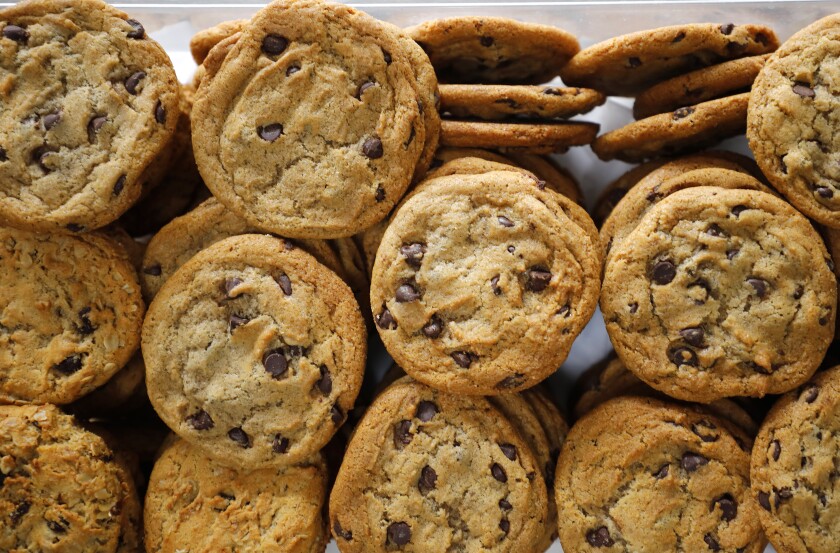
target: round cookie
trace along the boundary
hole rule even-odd
[[[574,339],[592,315],[599,284],[600,261],[590,231],[576,224],[574,211],[566,212],[559,202],[563,200],[586,216],[578,206],[562,196],[538,189],[530,178],[513,171],[500,171],[477,175],[457,175],[429,181],[400,205],[385,233],[375,260],[370,299],[380,336],[395,361],[417,380],[443,390],[460,393],[492,395],[531,387],[561,366]]]
[[[664,113],[634,122],[618,129],[599,136],[592,144],[592,149],[600,159],[606,161],[617,159],[628,162],[639,162],[653,157],[668,156],[702,149],[729,137],[743,133],[746,125],[747,108],[751,93],[744,93],[681,108],[671,113]]]
[[[420,44],[429,56],[440,81],[444,83],[528,84],[536,85],[552,80],[571,57],[579,51],[579,44],[574,36],[556,27],[496,17],[456,17],[434,20],[406,29],[409,36]]]
[[[350,288],[333,273],[308,254],[279,239],[260,235],[242,235],[222,240],[196,254],[165,283],[150,306],[143,328],[143,354],[146,364],[146,379],[150,400],[163,421],[179,435],[219,462],[233,467],[260,468],[293,464],[311,456],[326,444],[345,419],[359,391],[365,366],[366,334],[363,320]]]
[[[140,276],[144,295],[150,302],[172,274],[198,252],[225,238],[244,234],[259,233],[259,231],[213,198],[209,198],[188,213],[171,221],[154,236],[147,247]],[[304,239],[294,242],[340,276],[344,275],[341,261],[334,250],[324,240],[308,240]]]
[[[425,146],[425,130],[413,65],[415,57],[406,50],[395,30],[348,6],[306,0],[271,3],[257,13],[235,41],[212,78],[204,77],[197,93],[192,115],[195,157],[204,181],[220,202],[258,228],[293,238],[333,238],[353,235],[384,218],[406,190]]]
[[[200,30],[190,39],[189,44],[190,52],[196,64],[202,65],[211,50],[219,43],[233,35],[241,32],[250,21],[246,19],[236,19],[234,20],[224,21],[212,27]]]
[[[51,405],[31,405],[27,406],[0,406],[0,485],[0,551],[58,551],[70,553],[111,553],[116,552],[122,524],[120,513],[125,493],[110,451],[101,438],[77,426],[72,418]]]
[[[726,96],[750,91],[753,82],[770,55],[765,54],[732,60],[679,75],[655,85],[639,94],[634,101],[633,114],[635,119],[641,119],[662,113],[674,111],[680,108]]]
[[[599,125],[594,123],[578,122],[535,122],[531,123],[515,122],[486,122],[443,120],[441,124],[441,133],[440,144],[447,147],[504,148],[510,148],[528,153],[541,154],[566,151],[570,147],[591,144],[597,135]]]
[[[352,437],[330,498],[330,527],[342,553],[400,551],[414,552],[451,550],[501,552],[536,551],[547,522],[547,494],[539,466],[527,443],[506,418],[484,398],[451,395],[436,391],[406,378],[398,381],[383,392],[367,411]]]
[[[0,217],[5,224],[29,230],[75,232],[94,230],[115,220],[138,199],[148,169],[167,148],[176,128],[180,90],[171,62],[162,48],[147,36],[141,24],[100,0],[27,0],[0,11],[0,42],[6,86],[0,105]]]
[[[745,25],[698,23],[664,27],[622,35],[594,45],[578,53],[561,71],[562,80],[568,85],[592,88],[609,95],[633,96],[659,82],[701,67],[717,64],[730,59],[763,54],[774,51],[778,46],[778,40],[772,29],[759,25]]]
[[[724,397],[785,393],[808,380],[819,365],[834,332],[837,287],[823,242],[807,220],[783,200],[759,191],[698,187],[675,192],[655,205],[620,245],[613,247],[604,273],[601,306],[610,338],[624,364],[650,386],[682,400],[708,402]]]
[[[758,553],[764,550],[765,539],[757,519],[758,506],[749,489],[749,453],[741,449],[736,438],[743,439],[735,428],[731,430],[724,421],[686,406],[678,406],[650,399],[623,397],[603,404],[581,420],[570,431],[559,460],[555,488],[558,505],[560,540],[565,550],[583,553],[631,551],[706,551]]]
[[[838,482],[836,465],[840,452],[840,367],[835,367],[817,375],[809,384],[787,394],[777,402],[766,419],[756,440],[752,455],[751,470],[753,493],[761,508],[758,514],[767,535],[777,550],[786,553],[831,553],[840,550],[840,527],[838,523],[840,504],[840,486]]]
[[[121,247],[98,232],[79,235],[47,235],[0,227],[0,325],[4,330],[0,335],[0,403],[69,403],[102,385],[128,361],[139,346],[144,307],[135,271]]]
[[[588,112],[606,101],[606,97],[597,90],[570,87],[498,85],[444,85],[440,86],[441,110],[459,118],[470,118],[475,117],[487,120],[505,119],[516,116],[523,116],[537,118],[566,118]]]
[[[298,465],[243,472],[225,467],[207,456],[184,440],[175,440],[165,447],[155,465],[150,478],[145,507],[146,542],[149,551],[164,552],[187,551],[235,551],[245,553],[270,552],[307,553],[325,550],[328,534],[322,512],[326,499],[328,474],[323,458],[320,454]]]
[[[840,166],[837,162],[840,155],[840,133],[835,132],[840,124],[840,82],[832,76],[840,58],[840,15],[836,14],[820,20],[796,33],[769,59],[755,81],[749,107],[747,133],[750,146],[760,167],[772,184],[796,207],[806,215],[827,226],[840,228]]]

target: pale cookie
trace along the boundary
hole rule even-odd
[[[606,101],[606,96],[596,90],[570,87],[498,85],[476,84],[478,85],[444,85],[440,86],[441,111],[460,118],[470,118],[475,117],[487,120],[505,119],[516,116],[538,118],[566,118],[588,112]]]

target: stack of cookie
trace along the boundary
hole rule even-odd
[[[594,123],[564,121],[570,117],[587,112],[605,101],[605,96],[596,90],[543,85],[556,77],[570,58],[579,51],[578,41],[573,35],[554,27],[493,17],[457,17],[430,21],[407,29],[407,33],[420,44],[429,57],[440,82],[441,110],[445,116],[441,128],[441,144],[452,147],[473,147],[542,154],[565,151],[570,147],[590,144],[600,128]]]
[[[605,94],[620,96],[636,96],[633,113],[637,121],[598,137],[592,145],[594,151],[603,160],[617,159],[636,162],[655,157],[700,150],[725,138],[743,133],[746,127],[746,115],[751,85],[770,52],[779,46],[773,30],[761,25],[736,25],[729,23],[683,25],[654,29],[617,37],[590,47],[576,54],[560,73],[565,84],[591,87]]]

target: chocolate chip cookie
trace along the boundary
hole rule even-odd
[[[0,101],[0,217],[5,224],[29,230],[75,232],[92,230],[112,222],[139,198],[145,175],[171,141],[177,122],[179,87],[171,62],[162,48],[147,36],[141,23],[98,0],[31,0],[0,10],[0,40],[3,92]]]
[[[558,28],[534,23],[527,23],[499,17],[454,17],[429,21],[405,30],[409,35],[421,45],[428,55],[440,81],[446,83],[521,84],[535,85],[547,82],[557,76],[560,70],[579,49],[578,41],[574,36]]]
[[[440,144],[449,147],[470,147],[496,149],[510,148],[522,152],[537,154],[546,154],[566,151],[569,147],[587,145],[592,143],[596,136],[599,128],[599,124],[584,122],[554,122],[550,121],[530,122],[487,122],[477,121],[443,120],[441,124],[441,133]]]
[[[298,465],[249,471],[240,471],[221,465],[184,440],[175,440],[164,448],[151,473],[145,507],[146,542],[149,551],[173,552],[178,551],[238,551],[252,553],[267,551],[279,551],[301,553],[325,551],[328,534],[322,511],[326,501],[328,475],[323,457],[319,454]]]
[[[492,395],[531,387],[556,370],[564,360],[573,341],[593,313],[601,260],[594,250],[594,225],[577,205],[559,195],[538,188],[532,179],[511,170],[475,175],[455,175],[428,181],[400,206],[387,229],[376,256],[371,289],[371,303],[377,328],[390,354],[413,378],[440,389],[460,393]],[[576,223],[576,216],[588,220],[587,228]]]
[[[99,233],[89,233],[77,236],[61,234],[37,234],[26,231],[0,227],[0,303],[0,403],[69,403],[100,386],[125,365],[139,346],[144,307],[136,274],[126,255],[118,245]]]
[[[76,425],[73,419],[52,405],[32,405],[28,406],[0,406],[0,510],[0,551],[58,551],[72,553],[110,553],[116,551],[122,523],[121,510],[124,500],[124,492],[112,454],[102,439]]]
[[[639,94],[634,101],[633,114],[636,119],[642,119],[656,114],[674,111],[680,108],[738,93],[749,92],[756,77],[770,54],[765,54],[732,60],[677,76],[657,84]]]
[[[686,406],[677,406],[650,399],[624,397],[612,400],[597,408],[573,427],[563,447],[558,466],[555,488],[558,505],[560,540],[565,550],[574,552],[643,551],[758,553],[764,550],[765,539],[757,519],[758,506],[749,489],[749,453],[741,449],[737,440],[746,438],[724,421]]]
[[[385,390],[374,402],[361,421],[350,442],[330,498],[330,528],[342,552],[429,551],[449,550],[507,552],[536,551],[547,521],[547,494],[540,468],[528,444],[505,417],[483,398],[447,394],[403,378]]]
[[[441,111],[459,118],[470,118],[474,117],[487,120],[498,120],[516,116],[536,118],[565,118],[588,112],[605,102],[606,97],[598,91],[572,87],[500,85],[444,85],[440,86],[441,104]]]
[[[840,82],[831,76],[840,58],[840,15],[832,15],[805,28],[786,41],[776,54],[772,55],[756,79],[750,101],[747,132],[750,146],[760,167],[772,184],[804,214],[827,226],[840,228],[840,166],[837,162],[840,149],[840,135],[836,131],[840,122]]]
[[[679,399],[704,402],[731,396],[761,396],[790,390],[807,381],[819,365],[833,335],[838,288],[822,241],[807,219],[782,200],[763,192],[698,186],[673,193],[648,211],[636,228],[612,250],[605,269],[601,306],[613,346],[626,366],[649,385]]]
[[[153,300],[143,327],[143,353],[146,364],[148,394],[157,413],[177,434],[223,464],[239,468],[260,468],[293,464],[309,457],[325,445],[345,419],[358,394],[364,370],[366,347],[365,326],[352,292],[340,278],[303,251],[280,239],[259,235],[242,235],[222,240],[196,254],[170,277]]]
[[[761,25],[746,25],[700,23],[665,27],[623,35],[594,45],[578,53],[561,71],[562,80],[568,85],[593,88],[610,95],[633,96],[659,82],[695,69],[720,63],[727,60],[773,52],[778,46],[779,42],[773,30]]]
[[[840,409],[840,366],[814,376],[812,381],[782,397],[773,408],[762,426],[753,450],[751,469],[753,493],[760,506],[759,517],[772,544],[780,551],[795,553],[830,553],[840,549],[840,530],[837,523],[840,506],[840,486],[836,467],[840,452],[840,422],[837,415]]]
[[[214,72],[208,67],[197,93],[193,110],[193,131],[196,162],[207,185],[220,201],[255,227],[293,238],[332,238],[352,235],[383,219],[407,189],[425,146],[425,127],[413,64],[417,58],[406,49],[396,29],[350,7],[311,0],[270,3],[252,18]],[[422,104],[422,110],[433,110],[435,106]]]
[[[701,150],[724,139],[743,133],[746,127],[747,108],[750,97],[748,92],[677,109],[673,112],[656,115],[631,123],[618,129],[599,136],[592,144],[592,148],[599,158],[605,161],[616,159],[629,162],[639,162],[653,157],[666,156]]]

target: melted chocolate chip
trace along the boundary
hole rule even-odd
[[[834,194],[832,189],[831,189],[827,187],[817,187],[816,189],[815,187],[815,192],[821,197],[827,199],[832,198]]]
[[[21,27],[16,25],[9,24],[4,27],[2,33],[5,38],[21,43],[25,44],[30,36],[28,31]]]
[[[419,269],[422,263],[423,258],[427,248],[426,244],[418,242],[405,244],[400,247],[400,254],[405,258],[405,262],[410,266],[416,269]]]
[[[32,152],[32,160],[39,165],[39,166],[45,173],[49,173],[52,170],[46,163],[51,154],[55,152],[53,149],[45,145],[37,148]]]
[[[677,109],[673,112],[672,117],[675,120],[679,120],[684,118],[690,115],[696,111],[696,108],[692,106],[688,106]]]
[[[214,427],[214,422],[209,413],[203,410],[198,410],[197,412],[185,418],[185,422],[195,430],[207,430]]]
[[[46,115],[42,118],[42,122],[44,130],[48,131],[54,127],[61,119],[61,111],[56,111]]]
[[[772,457],[774,461],[778,461],[781,453],[781,445],[778,439],[771,442],[772,453]]]
[[[243,283],[242,279],[235,277],[227,277],[223,284],[223,288],[225,293],[228,298],[234,297],[232,294],[236,287]]]
[[[485,47],[489,47],[493,45],[494,43],[494,38],[491,36],[481,36],[480,39],[480,44]]]
[[[729,494],[724,494],[713,501],[709,511],[714,511],[716,505],[721,511],[721,518],[725,521],[731,521],[735,519],[737,515],[737,504],[733,497]]]
[[[152,276],[159,276],[162,274],[162,270],[161,265],[158,264],[149,266],[143,268],[143,273]]]
[[[525,381],[525,375],[521,373],[516,373],[506,377],[500,381],[496,385],[495,383],[495,388],[504,390],[505,389],[519,388]]]
[[[675,348],[670,348],[667,353],[669,360],[676,366],[684,365],[689,366],[697,366],[698,362],[696,354],[693,350],[687,347],[679,347]]]
[[[545,268],[540,266],[536,266],[529,269],[526,273],[526,279],[525,288],[530,291],[537,292],[541,292],[547,288],[553,275]]]
[[[510,523],[508,519],[504,518],[500,520],[499,527],[506,536],[509,533],[510,529]]]
[[[316,382],[316,386],[321,393],[326,396],[330,395],[332,391],[332,381],[331,374],[329,370],[326,366],[322,365],[319,367],[321,378]]]
[[[704,330],[700,327],[690,327],[680,330],[680,336],[690,345],[700,348],[704,347],[704,341],[705,337]]]
[[[727,235],[719,225],[713,223],[707,228],[706,233],[712,236],[719,237]]]
[[[815,91],[811,87],[804,83],[796,82],[792,87],[793,92],[803,98],[815,98]]]
[[[344,415],[341,410],[338,406],[334,405],[331,409],[330,414],[332,422],[336,425],[340,425],[344,420]]]
[[[726,255],[727,259],[731,261],[740,251],[737,247],[733,249],[727,250]]]
[[[160,124],[165,124],[166,120],[166,110],[161,101],[159,99],[155,107],[154,113],[156,122]]]
[[[81,324],[77,326],[77,330],[80,334],[85,335],[90,335],[95,331],[97,327],[92,324],[90,320],[89,315],[91,311],[91,307],[85,307],[79,311],[79,316]]]
[[[288,438],[286,438],[279,434],[276,434],[272,443],[272,449],[275,453],[280,454],[284,454],[288,452],[290,446],[290,442]]]
[[[294,64],[289,66],[286,70],[286,76],[290,76],[297,72],[301,70],[301,69],[300,65]]]
[[[469,368],[473,361],[473,356],[468,352],[460,351],[456,351],[450,354],[451,357],[458,366],[462,368]]]
[[[756,294],[760,299],[764,299],[767,295],[769,284],[767,281],[756,277],[749,277],[746,282],[753,288]]]
[[[52,367],[53,370],[64,376],[69,376],[79,371],[82,367],[82,357],[79,355],[73,355],[67,357]]]
[[[716,425],[706,419],[692,425],[692,432],[699,437],[704,442],[708,443],[717,441],[719,438]]]
[[[411,429],[411,420],[402,420],[394,426],[394,444],[397,449],[401,449],[412,441],[413,437],[410,431]]]
[[[265,54],[273,56],[278,55],[284,51],[285,51],[288,46],[288,40],[282,36],[274,34],[265,35],[261,45],[261,49]]]
[[[106,116],[96,116],[89,121],[87,127],[88,137],[90,142],[94,142],[96,139],[96,134],[108,120]]]
[[[736,205],[731,209],[731,213],[737,218],[742,213],[748,209],[746,206],[742,205]]]
[[[384,156],[384,152],[382,143],[379,137],[370,137],[364,140],[362,147],[362,152],[368,159],[378,159]]]
[[[251,442],[250,438],[246,432],[242,428],[238,427],[234,427],[228,431],[228,437],[242,448],[247,449],[251,447]]]
[[[48,528],[54,533],[58,534],[62,534],[66,533],[68,528],[65,525],[65,524],[70,525],[67,521],[62,521],[66,524],[56,521],[48,520],[46,522]]]
[[[662,285],[666,285],[673,281],[676,275],[676,267],[670,260],[661,260],[655,264],[652,270],[652,278],[655,284]]]
[[[779,489],[775,493],[775,505],[777,509],[785,501],[793,497],[793,493],[790,487],[784,487]]]
[[[290,278],[285,273],[281,273],[276,279],[277,284],[279,285],[285,296],[292,296],[292,284]]]
[[[662,466],[661,466],[657,472],[653,474],[654,478],[658,480],[662,479],[668,476],[669,472],[669,466],[670,465],[666,464]]]
[[[84,231],[85,227],[81,225],[74,223],[68,223],[66,226],[67,229],[72,232],[80,232]]]
[[[344,530],[338,521],[336,520],[333,525],[333,531],[336,536],[348,541],[352,541],[352,532]]]
[[[386,50],[382,50],[383,56],[383,58],[386,64],[390,65],[392,62],[392,58],[391,54],[387,51]]]
[[[499,500],[498,504],[500,509],[504,511],[511,511],[513,508],[510,502],[503,498]]]
[[[142,24],[136,20],[132,19],[127,19],[126,23],[132,27],[132,31],[129,31],[126,36],[133,39],[137,40],[145,38],[145,30]]]
[[[497,463],[493,463],[490,468],[492,476],[499,482],[506,483],[508,478],[506,473],[502,466]]]
[[[810,384],[806,386],[801,397],[804,398],[806,403],[811,404],[816,400],[819,394],[819,388],[814,384]]]
[[[376,202],[382,202],[385,198],[385,192],[384,188],[380,185],[378,185],[374,195]]]
[[[266,371],[276,380],[284,379],[287,376],[288,362],[282,350],[277,349],[266,353],[263,358],[262,362]]]
[[[736,26],[732,23],[726,23],[728,24],[723,24],[719,26],[720,32],[724,35],[730,35]]]
[[[715,552],[720,551],[720,546],[718,542],[712,534],[708,533],[704,535],[704,541],[707,545],[710,550]]]
[[[418,488],[421,494],[425,495],[430,491],[436,489],[437,474],[429,465],[423,467],[418,483]]]
[[[770,497],[768,493],[761,491],[757,495],[758,501],[762,508],[769,512],[771,511]]]
[[[423,422],[428,422],[440,411],[435,403],[428,401],[424,400],[419,402],[414,416]]]
[[[422,332],[427,338],[434,339],[440,336],[443,331],[443,324],[441,320],[435,315],[422,327]]]
[[[615,544],[613,539],[612,539],[608,530],[605,526],[601,526],[595,529],[589,530],[586,534],[586,539],[589,544],[594,547],[610,547]]]
[[[6,160],[8,159],[6,150],[4,148],[0,148],[0,162],[8,161]]]
[[[260,138],[270,143],[272,143],[278,139],[283,133],[283,126],[279,123],[273,123],[266,125],[257,127],[257,133]]]
[[[685,38],[686,34],[685,32],[679,32],[672,41],[672,45],[680,42]]]
[[[499,280],[501,276],[497,274],[490,279],[490,284],[494,294],[496,295],[500,295],[502,294],[502,290],[498,285]]]
[[[24,500],[17,504],[14,510],[10,515],[10,519],[12,526],[17,525],[23,516],[27,514],[31,506],[30,502]]]
[[[125,80],[124,85],[127,91],[132,95],[136,95],[138,92],[137,88],[142,80],[146,77],[146,73],[142,71],[139,71],[134,73]]]
[[[515,226],[514,222],[509,219],[508,217],[502,215],[498,216],[498,223],[504,227],[510,228]]]
[[[371,81],[366,81],[360,85],[357,91],[356,96],[357,99],[360,99],[363,93],[370,88],[376,85],[375,84],[375,83]]]
[[[708,459],[697,453],[691,452],[687,452],[683,454],[681,461],[682,467],[688,472],[693,472],[702,466],[708,464]]]
[[[631,68],[636,68],[642,65],[642,62],[640,58],[636,57],[630,57],[628,60],[628,66]]]
[[[515,461],[517,457],[517,452],[516,448],[513,444],[506,443],[502,444],[499,444],[499,447],[505,456],[510,460]]]
[[[397,323],[390,311],[383,304],[383,309],[379,314],[375,316],[375,322],[380,329],[387,330],[393,330],[397,328]]]
[[[411,530],[408,524],[404,522],[396,522],[389,525],[386,532],[387,536],[387,542],[392,545],[401,546],[408,544],[411,539]]]
[[[404,283],[398,287],[395,293],[395,298],[398,303],[407,303],[415,301],[421,297],[421,294],[412,283]]]
[[[639,304],[636,302],[634,302],[628,305],[628,309],[631,314],[635,314],[638,310]]]
[[[122,174],[117,180],[114,185],[113,190],[113,195],[118,196],[124,189],[125,184],[127,176]]]

